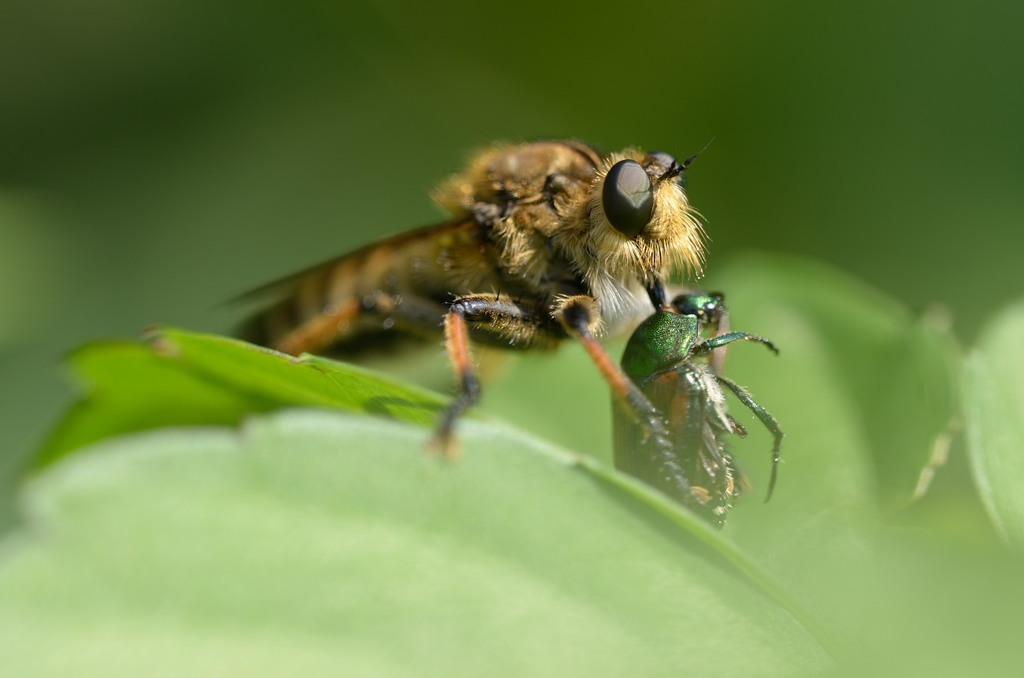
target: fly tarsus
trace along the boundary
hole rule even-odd
[[[479,380],[472,362],[464,307],[457,303],[452,305],[444,320],[444,330],[445,344],[460,392],[456,398],[448,407],[441,416],[435,436],[428,443],[428,448],[437,448],[445,458],[454,458],[457,454],[453,436],[454,426],[460,417],[479,400],[480,394]]]

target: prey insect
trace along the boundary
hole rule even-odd
[[[737,340],[761,343],[777,354],[777,348],[768,339],[742,332],[718,333],[726,312],[721,295],[683,294],[672,300],[672,310],[660,309],[637,328],[627,343],[621,366],[655,407],[665,414],[671,442],[671,451],[651,443],[617,401],[613,404],[614,458],[616,467],[658,488],[718,528],[723,527],[734,500],[746,490],[746,483],[737,470],[726,443],[727,434],[746,435],[744,427],[728,413],[723,389],[731,391],[773,435],[772,463],[766,501],[770,498],[775,484],[783,434],[776,419],[735,382],[718,373],[712,354]]]
[[[459,416],[480,398],[480,385],[470,354],[471,341],[517,349],[551,348],[568,338],[579,340],[643,432],[667,444],[664,427],[650,403],[600,346],[597,336],[624,332],[666,301],[662,283],[671,276],[701,270],[704,252],[702,227],[684,189],[683,172],[693,158],[679,162],[667,154],[629,149],[608,155],[573,140],[496,146],[475,156],[465,169],[441,185],[433,196],[452,216],[444,223],[391,237],[268,287],[279,291],[282,299],[250,322],[248,338],[290,354],[335,352],[389,333],[431,337],[442,331],[460,393],[441,418],[434,442],[450,452],[452,431]]]

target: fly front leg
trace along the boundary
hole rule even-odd
[[[427,446],[439,449],[446,458],[454,457],[457,452],[453,437],[453,430],[459,418],[471,407],[479,401],[481,391],[479,378],[471,356],[469,332],[470,325],[507,339],[511,344],[533,342],[541,332],[539,315],[531,305],[490,294],[478,294],[461,297],[452,302],[444,318],[444,333],[446,350],[453,368],[459,393],[442,415],[435,435]]]
[[[597,340],[595,334],[600,325],[596,301],[588,295],[577,295],[564,298],[553,313],[570,335],[579,341],[612,390],[613,396],[619,400],[633,419],[644,429],[647,438],[643,442],[652,446],[656,455],[663,481],[683,493],[688,493],[691,489],[673,448],[672,439],[662,415],[629,377],[608,354]]]

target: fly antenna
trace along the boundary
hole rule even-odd
[[[712,136],[706,144],[696,153],[688,157],[681,163],[680,170],[682,171],[687,169],[695,159],[705,152],[715,140],[715,136]]]

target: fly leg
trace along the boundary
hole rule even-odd
[[[614,397],[619,400],[633,419],[643,428],[646,438],[642,443],[651,446],[657,459],[662,479],[669,487],[673,487],[682,494],[688,494],[691,489],[673,448],[672,439],[662,415],[646,396],[611,358],[594,336],[594,329],[599,323],[595,299],[584,294],[565,298],[553,314],[561,323],[568,333],[579,341],[605,380],[610,386]]]
[[[784,434],[775,418],[754,400],[750,393],[728,378],[716,375],[716,380],[731,391],[761,422],[769,432],[773,435],[774,441],[772,449],[772,462],[771,473],[765,502],[770,499],[776,482],[778,466],[780,459],[780,449]]]
[[[364,311],[363,304],[356,299],[346,303],[330,306],[322,312],[291,330],[275,342],[274,347],[278,351],[292,355],[298,355],[305,352],[317,352],[329,346],[350,331],[351,326]]]
[[[470,348],[469,329],[471,325],[507,338],[510,343],[529,343],[535,340],[540,330],[540,317],[533,308],[508,298],[487,294],[476,294],[456,298],[450,305],[444,320],[444,333],[446,349],[453,368],[459,394],[442,415],[435,435],[428,445],[438,448],[445,457],[453,457],[457,453],[453,438],[454,425],[465,412],[479,401],[481,391],[479,379],[473,362]]]
[[[273,344],[277,350],[294,355],[305,352],[317,353],[341,344],[362,332],[373,332],[395,327],[426,335],[435,332],[440,318],[444,317],[446,309],[443,304],[424,297],[406,294],[400,295],[377,290],[359,299],[352,299],[344,303],[329,307],[284,335]]]

